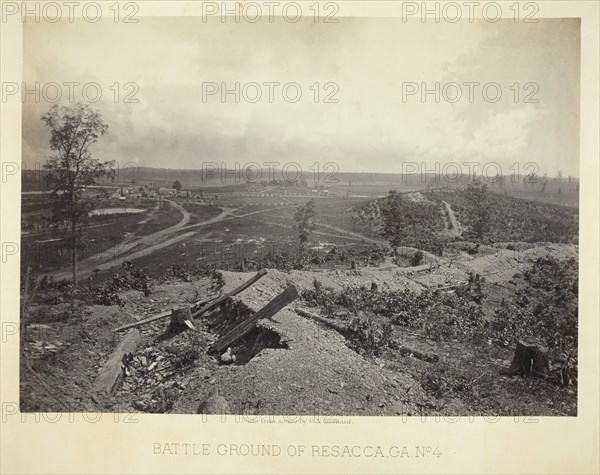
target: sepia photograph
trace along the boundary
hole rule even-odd
[[[214,471],[261,469],[265,459],[299,456],[317,460],[382,458],[398,474],[400,460],[443,462],[450,444],[422,443],[398,434],[384,443],[333,442],[286,446],[278,437],[236,440],[236,430],[283,430],[284,424],[332,431],[368,423],[373,435],[378,420],[389,428],[417,421],[536,422],[550,418],[557,424],[579,424],[590,403],[582,403],[582,385],[597,384],[597,336],[582,330],[583,320],[597,319],[597,289],[584,278],[579,264],[597,262],[597,242],[579,235],[586,228],[597,234],[597,207],[579,189],[597,187],[596,169],[583,163],[585,112],[599,97],[585,96],[584,31],[581,14],[544,15],[537,2],[378,2],[360,15],[346,2],[176,2],[172,13],[159,13],[163,2],[3,2],[2,23],[16,21],[23,32],[18,51],[22,79],[2,78],[2,101],[21,111],[8,128],[20,131],[17,154],[2,154],[2,184],[13,181],[20,191],[3,196],[3,210],[11,207],[19,241],[2,237],[3,278],[14,281],[16,313],[9,318],[4,308],[2,338],[17,345],[15,401],[3,404],[2,418],[88,418],[90,414],[145,421],[164,435],[132,452],[157,459],[213,456],[233,462]],[[178,436],[156,425],[185,415],[186,427],[198,426],[194,436]],[[212,420],[233,436],[202,444]],[[582,308],[580,282],[596,299]],[[498,473],[492,466],[480,465],[481,473]]]
[[[392,415],[577,415],[577,399],[580,20],[544,19],[534,24],[466,22],[441,26],[392,19],[364,18],[315,23],[313,19],[231,24],[208,18],[150,18],[131,26],[110,21],[24,25],[23,160],[21,207],[21,408],[26,411],[123,409],[153,413],[318,414],[329,416]]]

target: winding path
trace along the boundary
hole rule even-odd
[[[238,215],[232,214],[239,209],[229,209],[224,211],[217,216],[198,223],[189,225],[191,214],[177,203],[170,200],[164,200],[183,213],[183,218],[176,224],[170,227],[127,243],[120,243],[104,251],[79,262],[78,280],[87,278],[96,270],[106,270],[122,264],[125,260],[133,260],[153,253],[178,242],[189,238],[195,234],[194,229],[216,223],[241,218],[271,211],[290,206],[280,206]],[[72,273],[70,265],[58,271],[46,274],[56,280],[69,279]],[[189,230],[188,232],[173,236],[175,232]]]
[[[146,250],[158,248],[159,249],[169,244],[169,241],[160,242],[165,238],[180,230],[189,223],[191,217],[191,213],[177,203],[171,200],[163,200],[170,204],[173,208],[181,212],[183,216],[181,220],[173,226],[139,238],[131,240],[126,240],[112,247],[78,262],[78,279],[87,278],[95,269],[104,270],[112,267],[133,256],[135,253],[121,259],[119,257],[130,252],[141,245],[147,245]],[[47,275],[55,280],[67,279],[73,274],[70,265]]]
[[[446,214],[450,222],[450,226],[448,227],[447,231],[459,236],[462,234],[461,228],[456,218],[455,214],[450,205],[450,204],[445,201],[441,201],[446,211]]]

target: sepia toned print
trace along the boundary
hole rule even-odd
[[[412,17],[385,18],[315,17],[239,17],[208,11],[200,17],[140,18],[133,24],[105,16],[97,22],[62,18],[56,23],[24,21],[24,82],[4,86],[3,95],[22,99],[20,405],[21,411],[162,413],[255,416],[301,415],[344,423],[347,416],[576,416],[578,412],[579,161],[580,20],[543,18],[534,23],[505,19],[428,23]]]

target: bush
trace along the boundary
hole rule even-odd
[[[519,339],[534,339],[539,340],[549,347],[568,352],[576,351],[578,330],[578,265],[574,259],[560,260],[547,256],[538,259],[531,268],[524,272],[523,277],[529,284],[529,288],[517,290],[513,307],[503,306],[496,311],[496,316],[490,327],[493,336],[501,345],[508,345]]]
[[[369,354],[375,356],[379,356],[384,349],[393,345],[391,326],[389,322],[383,321],[379,321],[371,317],[357,317],[352,320],[350,327],[350,332],[347,336],[359,354]]]
[[[418,294],[408,290],[372,292],[365,287],[357,288],[347,288],[340,292],[335,292],[330,288],[325,288],[317,279],[313,283],[313,289],[307,289],[302,293],[302,297],[308,305],[320,308],[324,315],[331,316],[345,309],[357,314],[361,312],[368,312],[381,318],[380,323],[409,327],[421,330],[429,337],[436,340],[449,340],[453,339],[464,340],[471,339],[484,325],[484,315],[481,307],[482,293],[480,288],[481,280],[473,276],[471,284],[473,288],[468,288],[461,293],[447,294],[433,291],[424,291]],[[366,334],[359,338],[366,342],[375,337],[368,332],[375,331],[368,326],[373,324],[356,322],[356,331]]]
[[[119,295],[119,290],[132,289],[142,291],[145,297],[151,295],[152,285],[151,278],[142,270],[136,267],[129,261],[123,262],[124,274],[116,273],[109,282],[98,287],[93,287],[89,290],[91,299],[94,304],[104,305],[108,306],[115,305],[124,306],[125,302]]]

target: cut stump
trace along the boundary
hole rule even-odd
[[[195,329],[191,321],[191,311],[189,307],[183,307],[185,308],[174,309],[172,310],[171,319],[168,327],[166,331],[166,335],[175,335],[189,328]]]
[[[522,341],[518,341],[512,362],[510,366],[505,372],[506,375],[511,376],[545,377],[548,375],[550,367],[547,349],[534,343]]]

